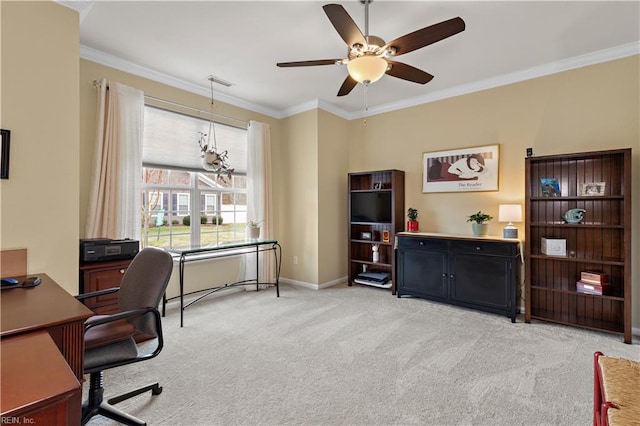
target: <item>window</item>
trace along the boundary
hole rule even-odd
[[[215,193],[204,193],[204,214],[213,214],[220,210],[220,205],[219,207],[218,202],[219,196]]]
[[[141,243],[143,247],[151,246],[165,248],[212,244],[244,240],[246,235],[247,197],[246,163],[247,141],[246,130],[215,123],[216,140],[219,150],[228,150],[230,163],[236,170],[231,177],[221,181],[215,174],[206,171],[200,167],[199,132],[209,133],[209,121],[147,106],[145,110],[145,129],[143,141],[142,208],[142,233]]]
[[[186,216],[190,214],[189,211],[189,193],[178,193],[176,194],[177,204],[177,215],[180,216]]]

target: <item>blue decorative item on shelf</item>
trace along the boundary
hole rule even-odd
[[[567,211],[562,216],[566,223],[577,224],[582,222],[584,218],[584,214],[587,213],[585,209],[574,208]]]

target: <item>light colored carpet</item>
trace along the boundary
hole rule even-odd
[[[185,328],[179,328],[179,309],[173,302],[164,321],[165,348],[157,358],[106,372],[106,392],[108,396],[158,380],[165,389],[159,396],[143,395],[117,405],[122,409],[147,421],[151,425],[567,425],[591,425],[592,407],[592,353],[600,349],[607,355],[640,360],[640,344],[626,345],[619,336],[539,322],[512,324],[508,318],[411,298],[397,298],[385,290],[361,286],[339,286],[317,291],[282,285],[279,300],[273,288],[259,292],[243,292],[201,301],[185,310]],[[95,417],[89,425],[114,424],[107,419]]]

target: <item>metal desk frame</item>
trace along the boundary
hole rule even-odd
[[[169,249],[166,250],[170,253],[179,255],[179,275],[180,299],[180,327],[183,327],[183,322],[184,310],[189,306],[215,292],[231,287],[251,284],[255,283],[257,292],[260,284],[275,285],[277,297],[279,297],[279,280],[281,264],[281,247],[276,240],[249,240],[240,242],[216,245]],[[184,264],[192,261],[196,261],[209,258],[218,258],[249,254],[256,254],[256,278],[230,283],[193,292],[188,294],[207,292],[184,305]],[[259,282],[259,253],[267,251],[272,251],[274,255],[276,274],[275,282]],[[163,316],[165,315],[167,296],[163,297]]]

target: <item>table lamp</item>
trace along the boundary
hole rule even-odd
[[[522,206],[510,204],[511,205],[499,205],[498,222],[508,222],[507,226],[503,228],[503,238],[518,238],[518,230],[513,224],[513,222],[522,222]]]

